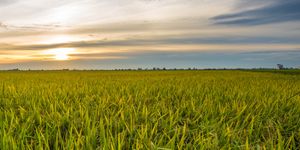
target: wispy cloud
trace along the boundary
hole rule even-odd
[[[4,6],[10,4],[15,3],[16,0],[1,0],[0,2],[1,6]]]
[[[299,40],[295,39],[290,41],[285,41],[289,39],[273,38],[257,38],[242,37],[234,39],[229,39],[225,37],[205,38],[197,37],[189,38],[191,37],[179,38],[172,38],[153,38],[149,39],[145,38],[116,40],[109,40],[105,39],[101,40],[79,41],[62,43],[46,44],[17,45],[9,44],[1,44],[0,51],[27,50],[35,50],[39,51],[43,50],[59,48],[76,48],[80,49],[97,48],[105,49],[110,48],[132,49],[134,50],[137,48],[141,49],[145,48],[160,49],[158,48],[164,49],[166,48],[170,50],[180,50],[184,51],[184,49],[205,50],[240,50],[255,49],[262,50],[266,49],[270,50],[275,49],[300,49]]]
[[[300,1],[298,0],[264,0],[260,1],[260,2],[256,0],[252,1],[247,1],[243,0],[239,5],[239,12],[235,13],[228,14],[216,16],[217,17],[212,18],[215,22],[217,24],[239,25],[257,25],[274,23],[278,23],[292,21],[300,21]],[[244,11],[243,8],[247,10],[247,7],[251,6],[251,4],[255,6],[256,5],[268,4],[265,6],[261,6],[261,7],[248,10]]]
[[[18,30],[22,31],[26,30],[33,31],[41,30],[43,31],[48,30],[52,30],[64,27],[67,27],[59,24],[59,23],[43,24],[39,24],[23,25],[14,25],[8,24],[1,22],[0,23],[0,28],[3,28],[7,30],[11,30],[15,31]]]
[[[0,28],[8,29],[8,25],[4,24],[5,23],[0,22]]]

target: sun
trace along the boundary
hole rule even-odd
[[[69,58],[70,57],[66,54],[62,54],[64,53],[60,54],[56,54],[55,57],[56,60],[68,60]]]
[[[48,55],[49,56],[51,57],[49,58],[59,61],[63,61],[70,60],[71,58],[70,54],[74,53],[75,49],[73,48],[55,48],[57,49],[53,49],[45,51],[44,54]]]

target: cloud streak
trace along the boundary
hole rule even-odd
[[[26,30],[31,31],[44,30],[42,31],[48,30],[52,30],[64,27],[66,27],[59,24],[60,23],[44,24],[40,24],[24,25],[14,25],[6,24],[2,22],[0,22],[0,28],[3,28],[7,30],[11,30],[15,31],[19,30],[24,32],[24,29],[26,32]]]
[[[218,50],[222,49],[222,45],[224,50],[229,50],[228,45],[232,47],[232,50],[239,46],[241,50],[249,48],[249,49],[261,47],[261,49],[265,49],[272,48],[276,49],[280,48],[285,47],[296,49],[300,48],[299,43],[299,39],[271,38],[273,37],[237,37],[239,38],[217,37],[206,38],[198,37],[172,38],[167,37],[169,38],[153,38],[149,39],[145,38],[133,39],[135,38],[120,40],[106,40],[108,39],[101,40],[79,41],[63,43],[45,44],[19,45],[5,44],[1,44],[0,51],[28,50],[35,50],[39,51],[44,50],[59,48],[76,48],[80,49],[99,48],[101,49],[106,48],[115,48],[117,47],[125,49],[135,49],[135,47],[143,48],[143,47],[147,48],[151,47],[154,49],[163,46],[175,49],[182,48],[186,47],[187,48],[193,47],[193,49],[197,49],[197,45],[202,50],[206,48],[210,50],[214,47]]]
[[[244,10],[239,10],[239,12],[235,13],[220,15],[213,18],[212,18],[215,24],[236,25],[243,25],[247,26],[256,25],[260,25],[273,23],[277,23],[293,21],[300,21],[300,1],[298,0],[264,0],[263,2],[267,2],[270,3],[266,6],[262,6],[262,7],[250,10],[242,11]],[[246,9],[247,6],[251,5],[251,3],[252,2],[252,4],[257,4],[256,0],[252,1],[250,1],[244,2],[239,5],[242,9]]]

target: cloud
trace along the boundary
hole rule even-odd
[[[300,48],[300,42],[299,38],[288,37],[248,36],[223,36],[207,37],[197,36],[181,35],[180,37],[162,36],[140,37],[133,37],[121,39],[109,39],[105,38],[101,39],[89,40],[66,42],[57,43],[41,44],[24,44],[26,45],[10,44],[0,43],[0,51],[39,51],[60,48],[74,48],[82,50],[96,49],[100,49],[105,50],[111,49],[111,51],[116,50],[124,50],[143,51],[143,49],[149,49],[167,51],[183,51],[187,50],[206,51],[212,50],[221,51],[219,50],[228,51],[232,51],[239,50],[243,51],[250,50],[267,50],[290,49],[295,50]]]
[[[1,6],[3,6],[11,4],[15,2],[17,0],[1,0],[0,3]]]
[[[212,18],[215,24],[234,25],[240,25],[244,26],[259,25],[274,23],[277,23],[293,21],[300,21],[300,1],[298,0],[263,0],[259,3],[257,0],[251,1],[247,1],[243,0],[238,5],[241,9],[236,13],[221,15]],[[258,8],[250,9],[249,11],[249,6],[255,7],[253,6],[257,5]],[[263,6],[260,6],[264,4],[268,4]]]
[[[267,51],[251,52],[247,52],[241,53],[238,55],[242,56],[243,60],[250,61],[264,61],[271,62],[269,61],[278,62],[294,62],[298,64],[299,64],[300,56],[300,50],[292,51],[287,50],[287,51]]]
[[[43,30],[51,30],[59,28],[65,27],[67,26],[64,26],[58,23],[40,24],[36,24],[26,25],[16,25],[8,24],[1,22],[0,23],[0,28],[4,28],[8,30],[15,30],[13,31],[19,30],[23,31],[26,30],[30,31]]]
[[[5,23],[0,22],[0,28],[8,29],[8,25],[4,24]]]
[[[171,49],[178,49],[188,47],[195,49],[200,48],[201,50],[205,49],[209,50],[214,48],[218,50],[220,49],[227,50],[235,50],[239,45],[241,50],[243,49],[259,47],[264,46],[264,47],[260,49],[266,49],[271,48],[278,49],[283,47],[287,47],[291,48],[296,49],[300,48],[299,43],[299,39],[287,38],[261,37],[245,37],[241,36],[237,37],[225,37],[220,36],[220,37],[173,37],[162,37],[140,38],[133,38],[117,40],[107,40],[109,39],[96,40],[78,41],[62,43],[46,44],[32,44],[24,45],[2,44],[0,46],[0,51],[17,50],[43,50],[59,48],[77,48],[81,49],[96,48],[116,48],[116,47],[124,49],[134,49],[137,47],[148,47],[157,48],[161,46]],[[199,45],[203,46],[201,49]],[[229,45],[232,49],[228,48]]]

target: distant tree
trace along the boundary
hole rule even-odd
[[[284,66],[281,64],[277,64],[278,69],[280,70],[284,69]]]
[[[14,68],[16,69],[12,69],[9,71],[19,71],[19,68]]]

